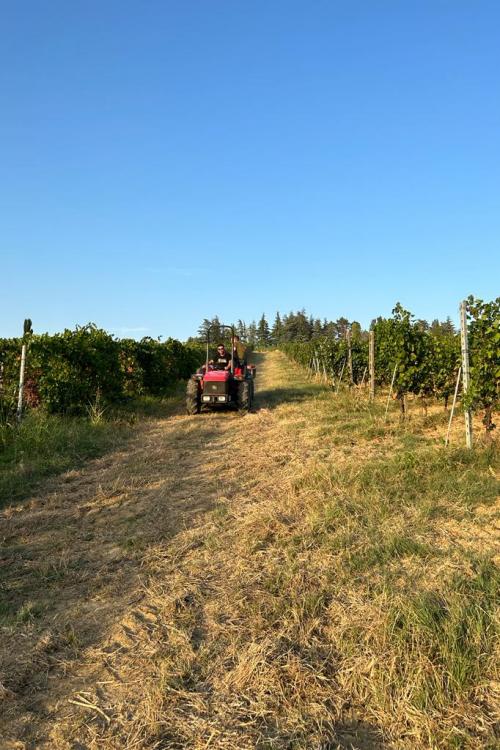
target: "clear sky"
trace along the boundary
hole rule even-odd
[[[116,0],[0,0],[0,229],[1,285],[0,336],[20,333],[23,318],[32,317],[36,331],[54,331],[91,321],[119,335],[190,336],[204,317],[220,316],[226,323],[303,308],[318,317],[357,319],[365,326],[377,315],[388,315],[397,300],[422,318],[457,316],[458,301],[470,292],[487,299],[500,295],[500,2],[477,0]]]

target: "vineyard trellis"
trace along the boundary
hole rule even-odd
[[[365,373],[368,366],[370,397],[374,396],[375,386],[391,386],[404,419],[408,394],[422,398],[425,407],[425,397],[432,397],[442,401],[446,409],[456,390],[458,370],[463,374],[460,334],[454,331],[428,330],[398,303],[393,310],[391,318],[379,318],[373,323],[369,333],[352,332],[341,338],[319,337],[307,342],[282,343],[281,348],[288,356],[314,373],[330,373],[328,380],[335,390],[339,390],[345,367],[349,368],[349,385],[359,385],[365,382]],[[488,303],[470,296],[463,304],[467,318],[468,350],[470,361],[470,377],[466,391],[461,393],[464,411],[483,412],[482,421],[487,434],[495,428],[493,419],[500,403],[500,297]]]
[[[21,338],[0,338],[0,416],[9,419],[23,408],[43,407],[50,413],[82,414],[97,397],[109,402],[119,402],[131,397],[146,395],[166,395],[176,381],[189,376],[202,357],[199,347],[185,345],[171,338],[164,342],[147,337],[139,341],[128,339],[118,339],[91,324],[58,334],[33,334],[29,325]],[[20,388],[20,370],[22,375]]]

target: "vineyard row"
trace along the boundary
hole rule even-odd
[[[443,400],[446,407],[454,393],[461,364],[461,338],[459,333],[445,332],[434,333],[425,329],[399,304],[394,308],[392,318],[380,318],[372,324],[371,334],[347,332],[344,338],[319,337],[306,342],[288,342],[279,347],[294,361],[323,375],[335,386],[341,380],[349,384],[367,382],[370,354],[370,335],[374,343],[374,380],[379,386],[392,385],[403,412],[407,393],[423,397],[430,396]],[[493,416],[500,404],[500,298],[488,303],[470,296],[465,303],[470,368],[466,395],[462,394],[462,401],[465,409],[482,411],[483,423],[488,432],[495,428]]]
[[[24,405],[29,408],[44,406],[50,413],[83,413],[98,397],[109,403],[144,395],[165,396],[178,379],[187,378],[199,364],[204,355],[199,347],[185,345],[173,338],[163,342],[148,338],[138,341],[130,339],[117,339],[105,331],[91,324],[54,335],[35,335],[28,331],[23,338],[0,339],[0,416],[7,418],[15,411],[19,389],[19,376],[22,351],[26,351],[26,363],[24,377]]]

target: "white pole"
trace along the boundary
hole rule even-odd
[[[339,391],[340,385],[342,381],[344,371],[346,363],[346,361],[344,358],[343,364],[341,370],[340,376],[338,381],[337,390],[337,394]]]
[[[20,422],[22,417],[23,405],[23,397],[24,381],[25,373],[26,351],[26,345],[24,342],[22,346],[21,357],[20,373],[19,384],[19,389],[17,411],[17,421]]]
[[[385,420],[383,421],[387,421],[387,418],[390,400],[392,393],[393,388],[397,370],[397,365],[395,365],[390,388],[387,401],[385,415]]]
[[[375,339],[374,332],[372,329],[369,333],[369,366],[370,388],[370,400],[373,401],[375,396]]]
[[[447,432],[445,440],[445,446],[448,446],[449,442],[449,438],[451,427],[453,417],[456,403],[461,373],[462,369],[460,365],[458,372],[456,383],[451,411],[448,426]]]
[[[461,330],[462,375],[463,377],[463,391],[464,397],[468,394],[470,383],[469,356],[467,328],[467,304],[464,300],[460,306]],[[472,448],[473,437],[472,430],[472,415],[470,409],[465,409],[465,416],[466,445],[468,449]]]
[[[353,373],[352,350],[352,346],[351,331],[349,328],[346,332],[346,338],[348,353],[348,368],[351,386],[354,382]]]
[[[322,359],[322,364],[324,376],[325,383],[326,382],[328,381],[328,378],[325,363],[323,357]]]
[[[367,368],[365,366],[363,373],[362,379],[360,385],[361,386],[365,385],[364,384],[365,378],[367,372]]]

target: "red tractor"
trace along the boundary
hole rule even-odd
[[[252,407],[254,395],[254,381],[256,370],[255,365],[248,365],[244,358],[240,359],[235,354],[234,326],[221,325],[222,330],[229,329],[231,333],[231,349],[233,353],[229,369],[219,369],[209,358],[210,328],[207,332],[207,349],[205,365],[187,381],[186,406],[188,414],[194,415],[200,413],[203,408],[216,409],[222,407],[235,408],[242,412],[248,412]]]

